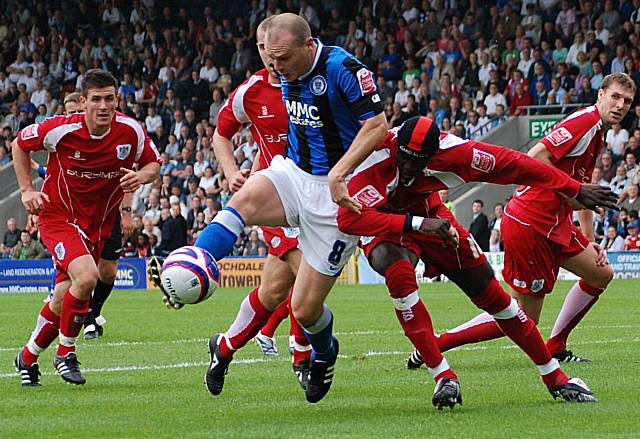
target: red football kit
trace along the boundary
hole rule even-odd
[[[589,242],[582,232],[572,222],[573,210],[564,199],[555,191],[539,187],[522,186],[517,190],[505,209],[505,216],[501,224],[501,237],[505,247],[505,264],[503,272],[504,280],[515,290],[524,294],[548,294],[553,290],[561,262],[565,259],[578,255],[585,250]],[[558,169],[572,178],[585,183],[591,182],[591,177],[596,161],[604,146],[603,129],[603,122],[595,105],[579,109],[556,126],[554,130],[541,140],[551,153],[551,162]]]
[[[625,239],[626,249],[626,250],[635,251],[636,251],[640,250],[640,236],[633,237],[629,236]]]
[[[268,81],[269,74],[266,68],[258,71],[233,91],[219,113],[217,129],[219,134],[230,140],[234,134],[246,124],[250,124],[250,129],[258,144],[260,153],[259,169],[263,169],[269,166],[273,157],[277,155],[285,156],[285,150],[287,142],[288,122],[288,115],[282,99],[280,84],[273,84]],[[298,247],[297,229],[261,227],[268,247],[268,252],[280,258],[289,251]]]
[[[412,250],[428,264],[428,275],[434,276],[441,272],[474,267],[485,263],[486,259],[468,231],[456,221],[453,215],[442,203],[437,191],[443,189],[449,189],[471,181],[481,181],[499,184],[527,183],[560,191],[569,197],[575,196],[581,184],[549,166],[540,166],[538,161],[518,152],[484,143],[464,140],[448,133],[441,133],[439,149],[429,163],[428,167],[407,186],[400,185],[396,158],[397,128],[390,131],[380,150],[373,153],[355,172],[348,185],[349,193],[364,206],[361,215],[339,208],[338,225],[343,232],[363,236],[361,243],[367,256],[379,242],[395,242]],[[442,241],[437,235],[414,232],[411,227],[411,215],[433,218],[447,218],[461,235],[458,249],[449,246],[443,249]]]
[[[41,190],[50,198],[40,216],[39,224],[43,241],[52,254],[61,273],[60,280],[66,276],[68,264],[80,255],[91,254],[97,262],[102,244],[111,234],[123,195],[119,180],[124,174],[120,167],[131,169],[137,164],[142,167],[152,162],[162,162],[157,149],[138,121],[116,111],[110,130],[102,136],[94,136],[90,134],[86,125],[84,113],[49,118],[42,122],[31,125],[21,130],[17,137],[18,146],[26,151],[48,150],[49,156],[46,178]]]

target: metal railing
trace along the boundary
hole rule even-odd
[[[565,114],[569,115],[577,109],[586,106],[593,105],[593,103],[573,103],[564,105],[560,104],[546,105],[539,105],[517,106],[516,109],[524,109],[528,112],[525,114],[520,114],[517,116],[530,116],[539,114],[531,114],[531,111],[536,110],[541,110],[546,111],[541,114],[562,114],[562,109],[568,108],[573,110]],[[558,109],[558,112],[552,112],[548,110]]]

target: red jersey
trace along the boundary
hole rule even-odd
[[[585,183],[590,183],[593,170],[604,145],[603,121],[596,107],[590,106],[579,110],[569,116],[556,126],[554,130],[540,141],[551,151],[551,161],[554,166],[572,178]],[[505,214],[526,226],[531,226],[538,232],[560,245],[567,246],[571,238],[572,210],[563,197],[551,190],[526,186],[522,186],[515,192],[514,196],[505,209]]]
[[[362,214],[357,214],[343,208],[339,208],[338,223],[341,232],[357,235],[397,235],[407,231],[407,215],[416,215],[426,217],[436,217],[437,210],[442,203],[437,191],[443,189],[450,189],[470,181],[480,181],[500,184],[525,183],[560,191],[570,197],[576,196],[581,184],[548,165],[541,166],[539,161],[513,150],[475,141],[467,141],[445,132],[441,132],[439,148],[429,163],[428,167],[406,186],[400,185],[396,156],[398,127],[390,131],[380,149],[372,154],[357,168],[347,186],[351,196],[363,205]]]
[[[123,197],[123,192],[120,186],[120,179],[124,174],[120,167],[131,169],[137,162],[141,168],[151,162],[162,162],[157,149],[139,122],[117,111],[107,134],[100,136],[92,136],[87,129],[84,112],[66,116],[57,116],[29,126],[20,131],[17,137],[18,146],[26,151],[48,150],[49,158],[45,180],[42,190],[50,198],[40,216],[40,221],[45,222],[51,217],[62,218],[78,226],[92,242],[111,235],[117,211]]]
[[[229,140],[245,124],[250,123],[250,129],[259,146],[260,156],[259,170],[268,167],[273,157],[277,155],[285,156],[285,149],[287,141],[288,121],[288,115],[282,97],[280,84],[273,84],[268,82],[269,73],[265,68],[257,72],[233,91],[228,100],[219,112],[217,132]]]
[[[640,236],[633,237],[629,236],[628,235],[625,239],[626,250],[640,250]]]

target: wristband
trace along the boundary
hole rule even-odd
[[[424,218],[419,216],[413,216],[411,220],[411,222],[412,230],[417,231],[419,231],[424,220]]]
[[[132,212],[132,208],[130,206],[128,207],[121,207],[121,213],[130,213]]]

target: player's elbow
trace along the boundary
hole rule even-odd
[[[343,233],[355,235],[358,235],[357,218],[359,215],[347,209],[340,207],[339,210],[337,220],[339,230]]]

